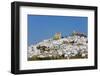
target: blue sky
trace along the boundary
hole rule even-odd
[[[62,36],[66,36],[70,35],[73,31],[81,32],[87,34],[88,30],[88,18],[86,17],[68,16],[55,16],[43,15],[45,16],[41,15],[28,15],[28,45],[34,44],[39,42],[45,39],[47,39],[53,37],[56,32],[61,32]]]

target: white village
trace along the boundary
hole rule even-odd
[[[32,45],[31,44],[28,48],[28,59],[29,61],[36,60],[46,60],[61,59],[83,59],[88,58],[88,39],[86,35],[84,33],[74,32],[70,35],[65,37],[62,37],[61,33],[59,32],[57,32],[52,38],[48,39],[46,39],[36,44]]]

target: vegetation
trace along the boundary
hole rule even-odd
[[[50,48],[45,46],[37,46],[37,50],[38,49],[45,51],[50,51]]]
[[[55,56],[42,58],[35,56],[31,57],[33,58],[28,58],[29,61],[38,60],[54,60],[63,59],[67,59],[69,58],[65,57],[63,55],[61,56]],[[82,57],[81,54],[76,54],[78,55],[72,56],[68,59],[83,59],[88,57],[89,56]]]

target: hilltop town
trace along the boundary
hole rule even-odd
[[[59,32],[55,34],[52,38],[44,40],[34,45],[30,45],[28,48],[28,59],[29,61],[36,60],[46,60],[61,59],[78,59],[82,58],[80,59],[88,58],[88,40],[86,35],[82,33],[77,32],[73,32],[70,36],[62,37],[61,33]]]

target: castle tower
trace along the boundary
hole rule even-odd
[[[58,32],[54,35],[54,40],[62,39],[61,38],[61,34],[62,33]]]

